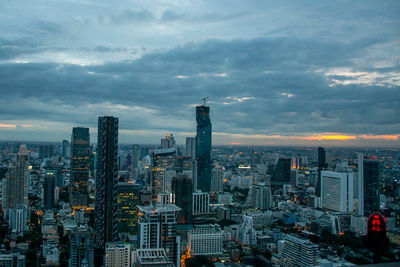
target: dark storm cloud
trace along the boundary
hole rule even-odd
[[[0,37],[0,60],[9,59],[11,59],[21,55],[26,54],[37,53],[43,51],[43,48],[42,48],[40,43],[36,41],[26,38],[21,38],[12,40],[6,39]]]
[[[203,97],[210,96],[214,131],[252,134],[256,133],[288,135],[315,132],[338,132],[360,134],[396,134],[400,132],[400,110],[399,81],[393,80],[378,86],[380,80],[388,80],[387,75],[398,72],[399,66],[383,68],[363,68],[359,66],[353,71],[362,72],[365,80],[373,74],[378,77],[370,83],[356,80],[358,76],[346,76],[340,72],[330,76],[326,74],[328,69],[354,66],[354,59],[364,55],[365,51],[380,42],[379,36],[348,42],[286,38],[259,38],[251,40],[235,40],[231,41],[211,40],[201,43],[191,43],[167,51],[150,53],[137,60],[91,66],[81,66],[49,63],[13,64],[0,64],[0,109],[3,119],[40,119],[61,122],[71,122],[82,125],[93,123],[96,117],[107,111],[119,116],[123,129],[170,129],[176,131],[193,131],[194,111],[192,104],[200,103]],[[333,79],[350,84],[332,84]]]

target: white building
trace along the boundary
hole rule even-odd
[[[175,205],[171,204],[166,205],[138,206],[139,211],[139,224],[138,222],[139,230],[138,236],[139,244],[139,249],[164,249],[168,258],[178,267],[180,266],[180,236],[177,236],[176,231],[177,220],[178,212],[182,210]]]
[[[9,209],[9,224],[11,229],[12,227],[12,231],[18,234],[24,231],[28,230],[27,221],[27,209],[24,207],[20,208],[15,208]]]
[[[127,243],[119,242],[107,242],[106,245],[105,263],[105,267],[119,267],[132,266],[132,256],[131,245]]]
[[[353,212],[353,173],[345,173],[329,171],[321,171],[321,192],[322,208],[331,210],[339,212]]]
[[[284,246],[282,252],[281,262],[281,266],[311,266],[315,265],[319,254],[319,250],[318,245],[313,243],[308,240],[298,236],[290,235],[285,236]]]
[[[168,258],[164,249],[138,249],[133,253],[133,257],[134,265],[136,267],[143,267],[147,266],[152,267],[156,266],[169,267],[174,267],[174,266],[173,262],[169,259]]]
[[[222,246],[223,238],[223,232],[218,225],[203,225],[195,228],[189,231],[188,236],[188,249],[191,256],[202,255],[215,255],[222,254],[223,244]]]
[[[210,197],[208,193],[200,192],[202,191],[198,191],[193,193],[192,210],[192,214],[195,215],[204,215],[209,213],[210,209]]]
[[[244,214],[242,223],[240,224],[238,234],[239,232],[239,242],[245,245],[249,245],[249,246],[258,244],[257,243],[256,232],[254,229],[253,218],[250,216],[245,215]]]

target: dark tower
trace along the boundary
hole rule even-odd
[[[362,190],[364,191],[363,194],[364,216],[367,216],[376,211],[380,211],[380,197],[379,190],[380,186],[379,175],[379,162],[376,160],[364,160],[363,165],[363,186]]]
[[[196,117],[197,127],[196,144],[196,148],[197,172],[197,189],[201,190],[204,192],[209,192],[211,185],[211,179],[212,165],[211,158],[212,136],[212,127],[209,115],[210,107],[203,105],[199,106],[196,106]]]
[[[321,197],[321,171],[326,169],[326,156],[325,149],[321,147],[318,147],[318,176],[316,188],[316,196]]]
[[[103,117],[99,117],[98,122],[97,162],[96,183],[95,208],[95,228],[96,250],[96,255],[103,253],[104,254],[105,243],[108,242],[116,241],[117,237],[117,195],[118,173],[118,118],[107,116]],[[96,263],[98,259],[96,256]]]
[[[89,178],[90,156],[90,139],[89,128],[79,127],[74,127],[72,131],[71,142],[71,171],[70,194],[70,203],[73,208],[76,209],[86,208],[88,205],[88,188]]]
[[[44,185],[43,183],[44,193],[43,203],[44,205],[44,209],[53,209],[55,205],[55,176],[52,174],[47,174],[44,179]]]
[[[172,189],[173,203],[177,206],[182,209],[178,216],[177,220],[178,224],[192,224],[192,197],[193,199],[192,192],[192,180],[189,176],[182,174],[176,174],[172,181]]]
[[[280,158],[275,168],[274,174],[272,178],[271,185],[276,186],[282,188],[284,184],[290,184],[290,171],[291,159],[289,158]]]

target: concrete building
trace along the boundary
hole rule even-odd
[[[284,246],[282,251],[281,258],[281,266],[311,266],[315,265],[319,254],[319,250],[318,245],[311,242],[304,238],[297,236],[288,234],[285,238]]]
[[[328,171],[321,171],[321,192],[322,208],[327,209],[334,211],[341,212],[353,212],[353,173],[347,173]]]
[[[210,255],[217,255],[222,254],[223,246],[222,244],[223,240],[223,232],[219,225],[200,225],[195,228],[189,231],[188,236],[188,249],[190,256],[205,255],[209,256]]]
[[[105,267],[121,267],[132,266],[132,249],[130,244],[121,242],[108,242],[106,244],[105,263]]]
[[[204,215],[209,213],[210,209],[210,197],[208,193],[198,191],[193,193],[193,198],[192,205],[193,205],[192,209],[193,215]]]

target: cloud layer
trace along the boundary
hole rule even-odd
[[[72,126],[91,126],[93,139],[98,116],[111,115],[119,117],[122,141],[133,143],[157,143],[162,133],[175,132],[182,142],[185,135],[195,135],[194,106],[201,103],[201,98],[209,96],[215,144],[235,142],[263,144],[315,144],[319,142],[352,142],[357,145],[397,145],[400,132],[400,23],[396,11],[400,11],[398,3],[353,2],[332,6],[328,3],[311,5],[306,2],[296,1],[277,6],[256,1],[246,5],[241,2],[229,1],[229,8],[222,9],[222,3],[177,1],[174,5],[162,2],[155,5],[144,1],[136,6],[124,2],[118,8],[99,1],[91,2],[61,1],[41,7],[32,7],[33,16],[16,21],[11,14],[20,12],[12,1],[2,11],[5,18],[0,27],[0,126],[0,139],[55,140],[68,137]]]

